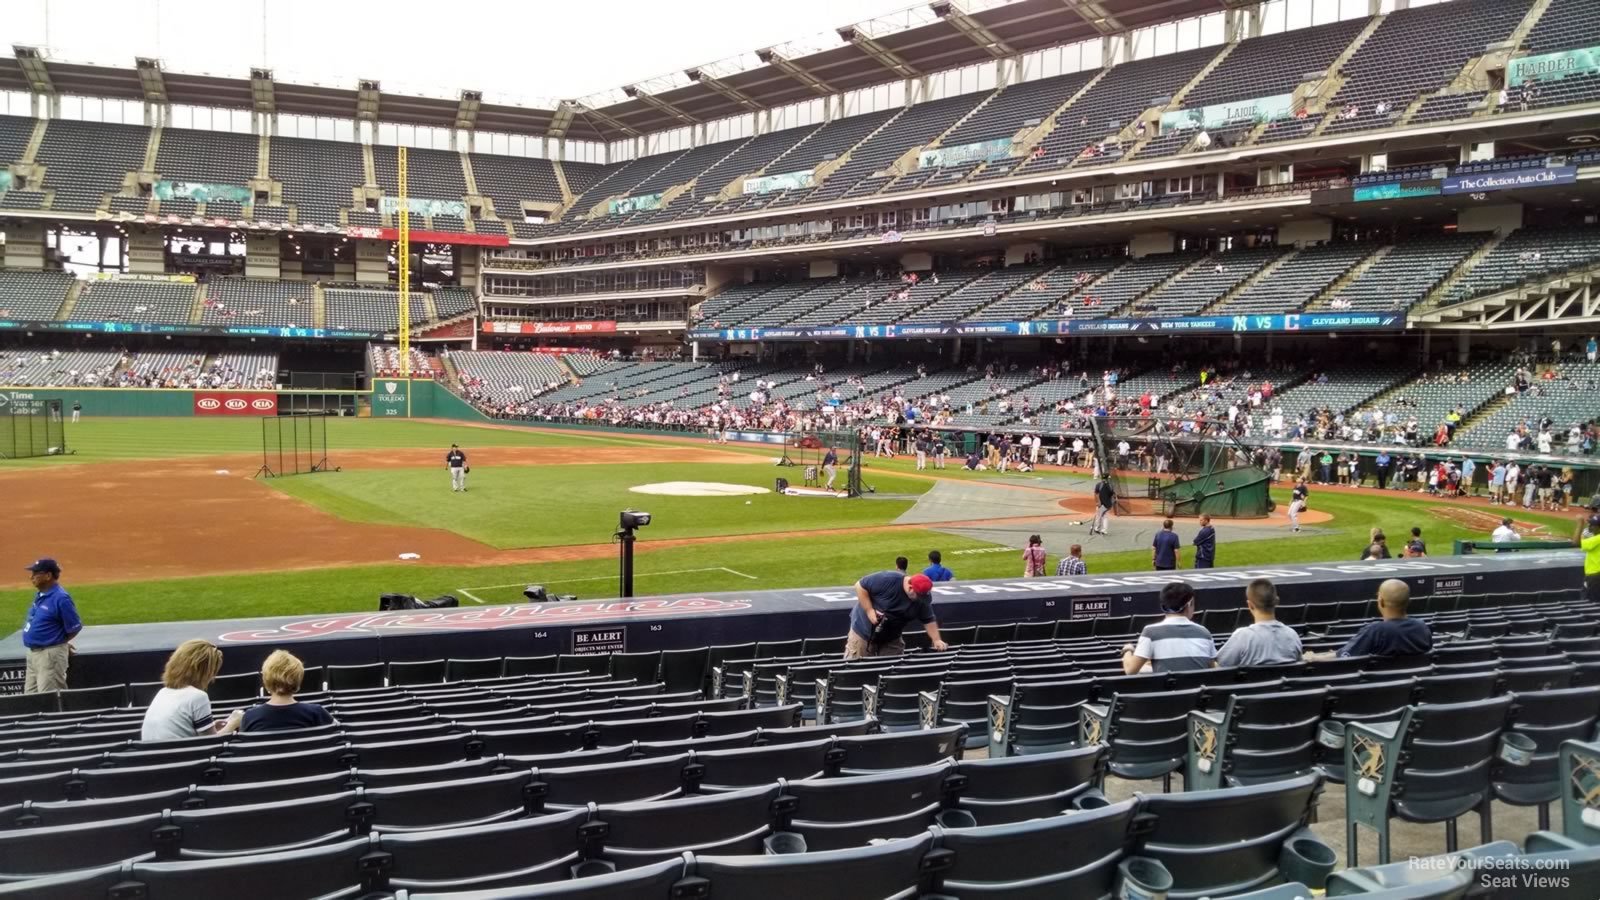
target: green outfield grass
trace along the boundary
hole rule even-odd
[[[347,519],[364,522],[443,528],[501,549],[603,543],[615,532],[618,511],[631,507],[651,511],[656,519],[643,535],[648,540],[854,527],[889,523],[912,506],[915,499],[872,498],[860,500],[791,497],[771,492],[775,476],[794,471],[749,464],[670,463],[545,466],[477,466],[470,475],[467,493],[451,493],[444,465],[434,468],[367,469],[275,480],[272,486]],[[684,497],[631,493],[631,486],[672,481],[716,482],[764,487],[770,492],[749,496]],[[916,495],[932,487],[931,481],[886,475],[876,480],[878,495]]]
[[[90,418],[66,426],[67,445],[74,454],[63,459],[72,463],[236,454],[260,454],[262,426],[257,417],[174,418],[128,417],[124,418]],[[638,446],[645,442],[623,436],[572,431],[490,428],[396,419],[347,418],[326,418],[329,456],[336,463],[339,450],[367,450],[439,448],[441,456],[452,442],[468,447],[539,446],[543,447]],[[0,462],[0,468],[27,465],[59,465],[63,457]]]

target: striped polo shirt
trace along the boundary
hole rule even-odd
[[[1134,651],[1137,656],[1151,661],[1151,668],[1156,673],[1205,669],[1210,667],[1215,655],[1215,646],[1210,632],[1204,627],[1181,615],[1167,615],[1163,620],[1147,626],[1142,630]]]

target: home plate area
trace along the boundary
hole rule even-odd
[[[771,493],[770,489],[757,486],[710,482],[674,481],[639,485],[628,488],[631,492],[654,495],[697,497],[725,497],[766,494]]]

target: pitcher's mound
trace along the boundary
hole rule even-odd
[[[629,490],[636,493],[655,495],[703,497],[728,497],[771,493],[769,489],[757,486],[708,482],[674,481],[633,486]]]

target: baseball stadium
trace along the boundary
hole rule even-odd
[[[583,898],[1019,898],[1600,898],[1600,3],[1585,0],[941,0],[909,7],[840,0],[810,14],[855,20],[777,45],[730,2],[705,0],[740,53],[697,64],[705,23],[618,25],[609,53],[670,60],[676,71],[616,85],[623,64],[449,66],[420,56],[362,78],[339,78],[288,6],[220,4],[214,16],[244,42],[225,72],[201,72],[171,45],[199,35],[138,4],[70,23],[78,3],[50,0],[14,21],[0,79],[0,561],[16,573],[0,595],[0,899]],[[441,33],[512,60],[536,13],[484,0],[459,15],[518,23],[498,36],[449,24]],[[630,13],[628,0],[601,0],[582,16],[592,41]],[[365,33],[396,43],[410,27],[361,15]]]

